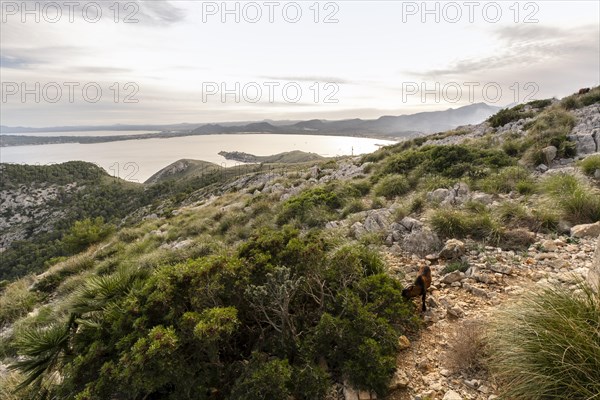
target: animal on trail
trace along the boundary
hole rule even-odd
[[[579,90],[578,95],[580,95],[588,93],[591,89],[589,88],[583,88]]]
[[[422,297],[422,311],[426,311],[426,302],[425,304],[427,289],[430,287],[432,279],[431,276],[431,270],[429,266],[421,266],[419,270],[418,275],[414,282],[415,283],[402,290],[402,296],[406,299],[408,299],[420,296]]]

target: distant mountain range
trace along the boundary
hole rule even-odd
[[[277,125],[267,122],[250,123],[245,125],[227,126],[223,124],[209,124],[203,125],[193,130],[192,134],[241,133],[262,133],[333,134],[356,134],[367,135],[371,134],[393,136],[410,136],[448,130],[463,125],[480,123],[501,109],[500,107],[491,106],[484,103],[479,103],[454,109],[449,109],[444,111],[424,112],[409,115],[391,116],[385,116],[372,120],[357,119],[330,121],[317,119],[297,122],[287,125]]]
[[[186,123],[165,125],[132,125],[82,126],[36,128],[0,126],[0,131],[4,136],[1,146],[76,142],[81,143],[93,143],[120,140],[146,139],[153,137],[173,137],[197,135],[251,133],[336,135],[392,138],[411,137],[453,129],[459,126],[480,123],[501,109],[484,103],[477,103],[467,106],[443,111],[423,112],[409,115],[385,116],[371,120],[358,119],[338,120],[276,121],[269,120],[247,123],[239,122],[197,124]],[[97,137],[92,134],[88,135],[51,137],[52,136],[31,136],[27,138],[16,135],[20,133],[95,131],[99,130],[122,131],[159,131],[161,133],[133,135],[121,135]]]

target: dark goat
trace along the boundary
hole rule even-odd
[[[589,88],[583,88],[579,90],[578,94],[580,95],[585,94],[589,92],[590,92],[591,89]]]
[[[402,291],[402,296],[406,299],[408,299],[419,296],[422,296],[422,310],[426,312],[426,306],[425,302],[427,289],[430,287],[432,279],[431,276],[431,270],[429,266],[422,266],[419,270],[418,275],[413,285],[409,286]]]

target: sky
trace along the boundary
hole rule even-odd
[[[219,2],[195,1],[7,1],[2,0],[0,35],[1,125],[35,127],[85,125],[195,123],[232,121],[371,118],[453,108],[480,102],[501,106],[535,99],[566,96],[581,88],[600,84],[600,1],[455,1],[296,1]]]

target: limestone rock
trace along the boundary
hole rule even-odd
[[[595,237],[600,235],[600,221],[592,224],[585,224],[577,225],[572,227],[570,232],[571,236],[581,238]]]
[[[542,149],[542,153],[546,162],[547,165],[551,165],[552,162],[556,157],[558,149],[554,146],[548,146]]]
[[[579,134],[569,135],[568,139],[575,142],[576,146],[577,154],[580,155],[589,154],[593,153],[597,151],[597,146],[593,136],[591,134],[587,134],[577,133]]]
[[[464,278],[465,277],[464,273],[457,270],[447,274],[442,278],[441,282],[448,284],[452,284],[453,282],[457,282]]]
[[[440,258],[449,260],[453,260],[457,259],[461,257],[465,254],[465,245],[462,241],[455,239],[449,239],[445,244],[443,248],[440,252],[438,256]]]
[[[481,192],[476,192],[471,195],[471,201],[480,203],[485,205],[489,205],[493,203],[493,196],[489,194]]]
[[[410,381],[405,372],[401,370],[396,370],[396,371],[391,380],[389,385],[389,389],[392,390],[402,389],[407,387]]]
[[[410,347],[410,342],[408,338],[404,335],[403,335],[398,338],[399,349],[402,350],[406,349]]]
[[[363,225],[363,224],[359,222],[355,222],[351,227],[351,231],[353,235],[356,239],[359,239],[367,233],[367,231]]]
[[[440,238],[430,229],[426,227],[422,229],[412,231],[403,237],[401,244],[402,248],[409,252],[423,257],[429,254],[439,251],[442,246]]]
[[[446,392],[442,400],[462,400],[462,397],[456,392],[452,390],[450,390]]]

